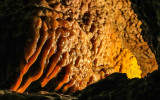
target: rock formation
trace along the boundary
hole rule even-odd
[[[2,33],[0,43],[0,66],[2,75],[0,79],[2,81],[0,87],[9,88],[13,91],[16,91],[21,93],[28,89],[35,91],[37,87],[43,90],[49,91],[74,92],[78,90],[82,90],[88,86],[102,79],[115,72],[126,73],[129,78],[133,78],[137,77],[140,78],[145,76],[158,68],[155,56],[152,52],[147,43],[143,38],[141,34],[141,23],[131,7],[131,2],[128,0],[27,0],[29,1],[21,0],[13,1],[9,0],[7,1],[2,1],[0,6],[1,10],[0,21],[2,25],[0,29]],[[5,80],[4,76],[8,77]]]

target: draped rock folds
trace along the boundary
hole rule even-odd
[[[151,50],[147,44],[143,39],[141,33],[141,22],[137,18],[137,16],[131,8],[131,3],[127,0],[39,0],[35,2],[32,0],[31,5],[35,7],[33,13],[28,21],[30,21],[30,31],[29,31],[24,50],[24,55],[23,59],[19,65],[20,70],[20,74],[17,78],[15,84],[12,85],[11,90],[19,92],[23,92],[29,87],[31,83],[36,81],[40,83],[42,87],[46,87],[49,83],[52,84],[49,88],[55,91],[69,92],[73,92],[84,89],[87,86],[98,81],[115,72],[119,72],[126,73],[129,78],[133,78],[136,77],[140,78],[146,76],[146,74],[151,72],[158,68],[155,57]]]

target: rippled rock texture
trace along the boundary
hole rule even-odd
[[[158,68],[155,56],[144,39],[141,34],[142,31],[141,26],[142,22],[138,20],[138,18],[131,7],[131,2],[127,0],[76,0],[30,0],[26,1],[22,0],[13,1],[9,0],[7,1],[1,1],[0,7],[1,9],[0,19],[1,25],[0,29],[2,33],[0,41],[0,63],[1,73],[0,80],[1,82],[0,87],[14,91],[21,92],[21,93],[25,91],[32,92],[42,90],[50,91],[67,92],[71,93],[86,88],[87,86],[100,80],[115,72],[126,73],[129,78],[139,77],[140,78],[145,76]]]

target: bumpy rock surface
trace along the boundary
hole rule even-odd
[[[160,71],[159,69],[148,75],[144,78],[140,79],[134,79],[128,80],[125,74],[113,74],[95,84],[92,85],[87,88],[80,94],[78,99],[81,100],[85,99],[84,98],[88,100],[122,100],[158,100],[160,96],[160,81],[159,79],[160,75]],[[159,0],[152,0],[154,1],[147,0],[143,1],[143,2],[139,0],[131,0],[132,2],[132,6],[137,14],[140,20],[143,22],[142,27],[142,32],[145,40],[148,41],[149,44],[153,51],[155,52],[158,64],[160,64],[160,59],[159,61],[160,54],[159,49],[160,51],[160,44],[157,37],[160,35],[156,34],[159,32],[160,27],[159,23],[160,19],[159,13],[160,11],[159,6],[160,8],[160,4]]]
[[[72,92],[83,89],[89,85],[98,81],[115,72],[120,72],[127,73],[127,77],[132,71],[131,79],[133,74],[135,77],[144,77],[149,73],[157,69],[158,66],[154,55],[148,45],[143,39],[141,33],[141,21],[139,21],[131,6],[131,2],[127,0],[82,0],[36,0],[20,1],[15,1],[1,2],[1,10],[0,21],[2,24],[1,30],[2,33],[0,42],[1,46],[0,66],[2,75],[0,79],[2,82],[0,87],[9,88],[12,84],[11,90],[19,92],[24,92],[28,87],[28,91],[38,91],[38,89],[43,89],[49,91],[60,91],[64,93],[67,91]]]

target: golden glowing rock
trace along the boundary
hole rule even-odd
[[[119,69],[120,67],[120,72],[125,73],[126,73],[128,78],[141,78],[141,74],[142,72],[139,65],[138,64],[136,58],[132,53],[131,51],[127,49],[123,49],[120,53],[117,59],[116,59],[118,63]]]
[[[28,33],[24,50],[24,55],[20,61],[19,67],[20,69],[20,74],[15,83],[12,85],[11,90],[19,92],[23,92],[29,87],[32,82],[39,82],[41,85],[41,87],[46,87],[45,89],[64,92],[73,92],[84,89],[89,85],[98,81],[115,72],[119,72],[126,73],[129,78],[139,78],[143,77],[148,73],[153,71],[157,69],[157,63],[154,55],[148,45],[143,39],[141,33],[141,23],[134,12],[131,7],[131,2],[128,0],[56,0],[39,0],[34,2],[34,0],[30,3],[34,7],[33,11],[28,11],[30,12],[28,22],[30,25]]]

